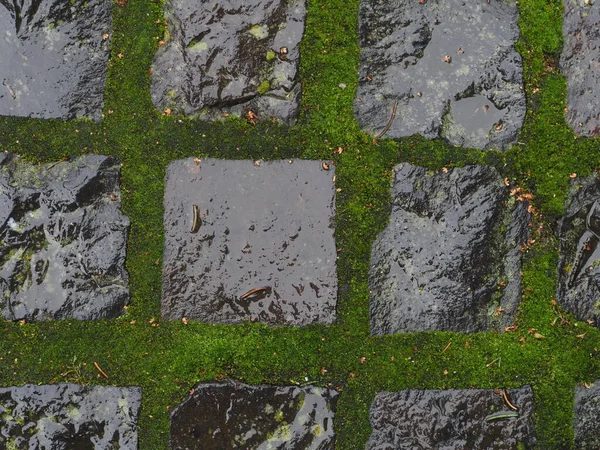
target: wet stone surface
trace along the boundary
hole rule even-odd
[[[385,136],[395,138],[419,134],[427,138],[442,138],[455,145],[485,149],[506,149],[515,142],[524,119],[526,108],[524,92],[522,88],[522,59],[513,47],[520,33],[517,26],[518,10],[513,1],[453,0],[440,2],[405,0],[362,0],[359,14],[361,55],[359,74],[359,85],[355,101],[355,113],[362,128],[378,135],[385,129],[396,103],[396,114]]]
[[[272,325],[303,325],[311,323],[330,323],[334,322],[337,293],[336,256],[333,226],[335,212],[334,167],[324,170],[321,162],[296,160],[255,163],[248,160],[231,161],[208,159],[200,161],[190,158],[171,163],[167,169],[164,219],[165,237],[162,313],[168,319],[186,318],[212,323],[239,323],[243,321],[259,321]]]
[[[301,87],[298,76],[299,46],[304,30],[305,5],[303,0],[267,0],[207,2],[198,2],[190,0],[167,0],[165,4],[165,16],[168,21],[169,37],[165,45],[159,48],[152,69],[151,95],[154,105],[161,111],[169,110],[208,120],[216,120],[227,114],[242,116],[249,110],[257,114],[260,119],[272,117],[292,125],[297,117]]]
[[[333,426],[334,413],[338,395],[336,391],[311,386],[301,387],[251,386],[230,381],[216,383],[199,384],[173,412],[171,418],[171,450],[199,450],[242,449],[246,450],[261,449],[295,450],[299,449],[314,450],[333,450],[335,437]]]
[[[433,330],[457,331],[466,333],[496,329],[500,331],[513,323],[521,293],[521,245],[526,242],[528,221],[527,204],[515,200],[494,168],[482,166],[468,166],[435,173],[407,164],[395,166],[395,176],[392,186],[392,208],[390,224],[377,238],[372,248],[369,286],[371,293],[371,333],[376,335]]]
[[[600,18],[600,2],[593,0],[565,0],[564,7],[563,28],[564,46],[560,63],[562,72],[566,75],[568,90],[567,98],[568,108],[566,119],[571,128],[580,136],[593,137],[600,135],[600,34],[599,30]]]
[[[131,387],[126,388],[118,387],[83,386],[71,384],[43,385],[29,385],[18,387],[0,388],[0,447],[6,449],[99,450],[138,450],[137,422],[141,401],[141,387]]]
[[[600,240],[600,180],[594,176],[572,179],[566,201],[565,213],[558,226],[559,248],[559,275],[557,293],[557,300],[566,309],[571,312],[580,320],[589,320],[594,322],[596,326],[600,327],[600,248],[599,244]]]
[[[0,0],[0,115],[68,119],[86,117],[97,122],[101,119],[106,76],[109,54],[111,27],[111,0],[14,0]]]
[[[85,320],[118,317],[129,299],[125,261],[125,249],[129,220],[120,212],[119,161],[110,157],[95,155],[82,156],[71,162],[64,161],[33,166],[14,154],[0,153],[0,289],[1,296],[0,315],[3,319],[31,321],[72,318]]]
[[[590,388],[578,384],[575,389],[575,408],[573,425],[575,437],[575,448],[578,450],[596,450],[600,448],[600,380],[596,380]]]
[[[430,449],[461,450],[481,449],[498,450],[533,449],[536,441],[534,434],[534,413],[533,392],[529,386],[523,388],[506,390],[509,401],[517,408],[518,417],[493,418],[498,415],[514,415],[515,413],[504,400],[502,394],[496,394],[491,390],[474,389],[466,390],[407,390],[395,393],[383,392],[378,394],[371,406],[370,415],[372,434],[366,446],[367,450],[393,449],[398,450]]]

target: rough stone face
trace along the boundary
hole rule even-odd
[[[600,380],[596,380],[589,389],[582,385],[577,385],[575,389],[575,409],[573,426],[575,437],[575,448],[578,450],[597,450],[600,446]]]
[[[494,329],[501,330],[513,323],[521,292],[521,261],[520,246],[526,242],[528,220],[527,205],[509,196],[509,191],[494,168],[482,166],[469,166],[436,173],[429,172],[424,168],[401,164],[396,166],[392,189],[393,200],[390,224],[377,238],[372,248],[369,284],[371,295],[371,332],[375,335],[432,330],[458,331],[467,333]]]
[[[534,407],[532,389],[528,386],[518,389],[507,389],[506,393],[511,403],[518,408],[519,418],[509,418],[493,419],[493,415],[501,413],[515,413],[505,402],[501,394],[496,394],[491,390],[476,389],[464,390],[407,390],[395,393],[387,392],[378,393],[370,409],[370,419],[373,431],[366,447],[367,450],[380,450],[385,449],[404,450],[425,449],[468,450],[475,449],[498,450],[533,449],[535,444],[533,411]]]
[[[0,115],[66,119],[86,117],[97,122],[101,119],[111,31],[111,0],[14,0],[0,0],[0,86]]]
[[[334,322],[337,292],[336,251],[333,233],[333,219],[335,214],[334,167],[324,171],[320,162],[295,160],[256,163],[246,160],[231,161],[208,159],[200,161],[191,158],[172,162],[167,169],[164,219],[165,233],[162,314],[169,319],[187,318],[213,323],[239,323],[243,321],[259,321],[272,325],[302,325],[312,323],[330,323]]]
[[[33,167],[14,154],[0,153],[0,292],[3,300],[0,306],[0,316],[9,320],[37,320],[74,318],[88,320],[120,316],[128,300],[127,275],[124,265],[126,240],[129,221],[120,211],[119,172],[121,164],[114,158],[96,155],[82,156],[70,162],[65,161]]]
[[[0,388],[0,447],[6,449],[39,449],[68,450],[73,449],[138,450],[137,422],[141,401],[141,388],[137,387],[124,388],[120,387],[83,386],[71,384],[44,385],[39,386],[30,384],[19,387]]]
[[[359,14],[361,55],[359,85],[355,102],[355,113],[362,128],[376,134],[381,133],[390,119],[395,103],[398,108],[386,136],[396,138],[418,134],[428,138],[443,138],[455,145],[485,149],[505,149],[515,142],[525,116],[526,106],[522,83],[522,59],[513,47],[519,36],[517,23],[518,9],[513,1],[471,1],[459,0],[422,2],[413,0],[362,0]]]
[[[564,4],[563,35],[565,41],[560,63],[562,72],[566,74],[568,90],[567,100],[568,104],[568,110],[566,117],[567,122],[579,136],[594,137],[600,135],[600,3],[593,0],[566,0]]]
[[[304,31],[305,5],[303,0],[267,0],[204,2],[185,0],[167,0],[165,4],[165,16],[168,21],[169,37],[165,45],[159,48],[153,64],[151,94],[154,105],[160,110],[170,109],[175,112],[211,120],[219,119],[225,114],[244,115],[249,109],[262,118],[272,117],[290,124],[296,121],[301,87],[298,76],[299,44]]]
[[[336,391],[310,386],[302,387],[251,386],[230,381],[219,383],[198,384],[182,403],[176,407],[171,416],[171,450],[197,450],[241,449],[245,450],[264,449],[293,450],[301,449],[310,450],[334,450],[334,439],[333,418],[338,395]]]
[[[558,226],[559,248],[559,275],[557,293],[557,299],[564,308],[571,312],[580,320],[593,320],[596,326],[600,327],[600,248],[598,244],[600,240],[600,180],[595,176],[585,177],[572,180],[566,201],[565,213]]]

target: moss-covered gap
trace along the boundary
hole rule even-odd
[[[132,299],[126,316],[115,320],[94,322],[61,321],[36,324],[2,323],[3,337],[0,341],[0,385],[69,382],[115,385],[141,385],[144,391],[140,428],[140,449],[168,449],[169,412],[196,382],[231,377],[250,383],[286,384],[308,380],[322,386],[334,386],[342,391],[336,417],[337,449],[362,449],[369,435],[368,408],[376,391],[412,388],[488,388],[532,385],[535,393],[539,449],[572,449],[573,387],[578,382],[600,379],[598,356],[600,332],[564,313],[553,303],[556,281],[557,243],[553,236],[556,218],[561,214],[570,173],[586,176],[600,165],[599,139],[577,139],[564,122],[566,85],[556,66],[561,48],[562,3],[557,0],[519,0],[521,37],[517,50],[523,55],[528,114],[517,146],[505,153],[456,148],[439,141],[429,141],[419,137],[376,141],[361,131],[352,115],[359,59],[358,34],[358,0],[309,0],[305,35],[301,47],[302,102],[299,123],[291,128],[263,120],[253,127],[241,120],[206,123],[154,110],[148,91],[152,57],[165,33],[160,0],[130,0],[116,4],[103,122],[40,120],[0,117],[0,151],[14,151],[37,163],[88,153],[110,154],[122,159],[123,210],[132,220],[127,259]],[[162,321],[159,316],[163,235],[161,202],[166,166],[174,159],[192,156],[227,158],[277,159],[294,157],[335,161],[338,186],[336,228],[339,284],[338,323],[330,327],[271,328],[258,324],[223,326]],[[391,168],[402,160],[434,169],[482,163],[493,165],[514,184],[532,192],[543,231],[525,254],[523,301],[518,315],[516,332],[465,334],[434,332],[371,338],[369,334],[368,263],[372,241],[385,225],[389,212]],[[111,378],[105,380],[93,366],[96,361]],[[545,336],[535,340],[530,328]]]

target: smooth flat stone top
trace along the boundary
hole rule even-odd
[[[112,30],[111,8],[113,0],[58,0],[14,1],[2,0],[0,7],[0,115],[68,119],[86,117],[97,122],[101,119],[106,76],[108,65],[110,37]]]
[[[125,251],[129,221],[120,211],[120,163],[115,158],[97,155],[82,156],[72,161],[63,161],[33,166],[14,154],[0,153],[0,291],[3,300],[0,304],[0,317],[9,320],[39,320],[73,318],[81,320],[112,318],[121,315],[129,297],[127,285],[128,276],[125,267]]]
[[[358,88],[355,101],[355,114],[362,128],[374,134],[382,133],[392,116],[396,104],[396,111],[386,136],[396,138],[418,134],[431,139],[440,137],[455,145],[485,149],[506,149],[515,142],[526,112],[525,94],[522,88],[522,59],[513,47],[519,36],[517,7],[514,1],[461,0],[427,1],[411,0],[361,0],[359,17],[361,56]]]
[[[334,322],[337,293],[336,258],[333,224],[335,212],[334,167],[324,171],[321,162],[300,160],[261,162],[188,158],[172,162],[167,169],[164,224],[165,230],[162,313],[168,319],[186,318],[212,323],[239,323],[243,321],[259,321],[272,325],[303,325],[313,323],[330,323]]]
[[[509,401],[518,409],[518,417],[493,419],[494,415],[515,413],[506,403],[501,393],[497,394],[492,390],[475,389],[461,390],[407,390],[399,392],[382,392],[377,394],[370,408],[370,419],[373,430],[366,447],[367,450],[413,450],[418,449],[463,450],[481,449],[490,450],[508,450],[533,449],[536,442],[534,435],[534,412],[533,393],[530,387],[506,390]]]
[[[568,109],[566,117],[567,122],[578,136],[594,137],[600,135],[600,34],[598,30],[600,26],[600,2],[593,0],[565,0],[564,5],[563,30],[564,45],[560,63],[562,71],[566,76],[568,89],[567,100]]]
[[[575,395],[574,418],[573,425],[575,437],[575,448],[578,450],[596,450],[600,448],[600,380],[596,380],[592,386],[577,385],[575,389]]]
[[[521,294],[521,257],[520,246],[527,241],[528,220],[527,205],[509,196],[509,189],[494,168],[483,166],[469,166],[436,172],[405,163],[396,166],[392,189],[392,211],[389,225],[376,239],[372,248],[369,284],[371,295],[371,332],[375,335],[436,330],[466,332],[501,330],[513,323]]]
[[[600,296],[600,228],[600,180],[595,176],[572,179],[565,203],[565,212],[558,225],[559,248],[559,272],[557,292],[557,299],[561,306],[572,313],[580,320],[591,320],[598,328],[600,324],[600,311],[598,307]]]
[[[65,450],[138,450],[137,421],[141,403],[141,387],[117,387],[83,386],[71,384],[41,385],[28,385],[17,387],[0,388],[0,448],[8,450],[14,449]]]
[[[171,450],[218,450],[225,449],[258,450],[276,449],[281,450],[333,450],[335,436],[333,426],[334,412],[338,396],[337,391],[310,386],[305,387],[285,386],[251,386],[231,381],[201,384],[195,387],[182,403],[173,410],[171,418]]]
[[[165,45],[159,48],[152,69],[152,81],[151,92],[153,103],[161,111],[169,110],[209,120],[219,119],[228,114],[243,116],[250,110],[261,119],[272,117],[290,124],[294,123],[297,117],[301,87],[298,76],[299,46],[304,30],[304,22],[306,13],[304,0],[263,0],[204,2],[188,0],[167,0],[164,5],[168,26],[169,36]]]

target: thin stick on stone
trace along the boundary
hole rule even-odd
[[[391,126],[395,117],[397,108],[397,102],[394,102],[394,103],[391,115],[386,125],[382,131],[376,136],[377,140],[384,136]]]
[[[253,295],[259,292],[261,292],[269,290],[270,288],[269,286],[265,286],[265,287],[256,288],[249,291],[239,297],[239,300],[243,300],[248,297]]]
[[[517,411],[518,409],[517,407],[512,404],[509,400],[507,395],[506,390],[503,389],[502,392],[503,397],[505,402],[512,410]]]
[[[193,205],[193,217],[192,224],[190,232],[193,233],[197,233],[199,229],[201,224],[201,220],[199,216],[199,210],[197,205]]]

